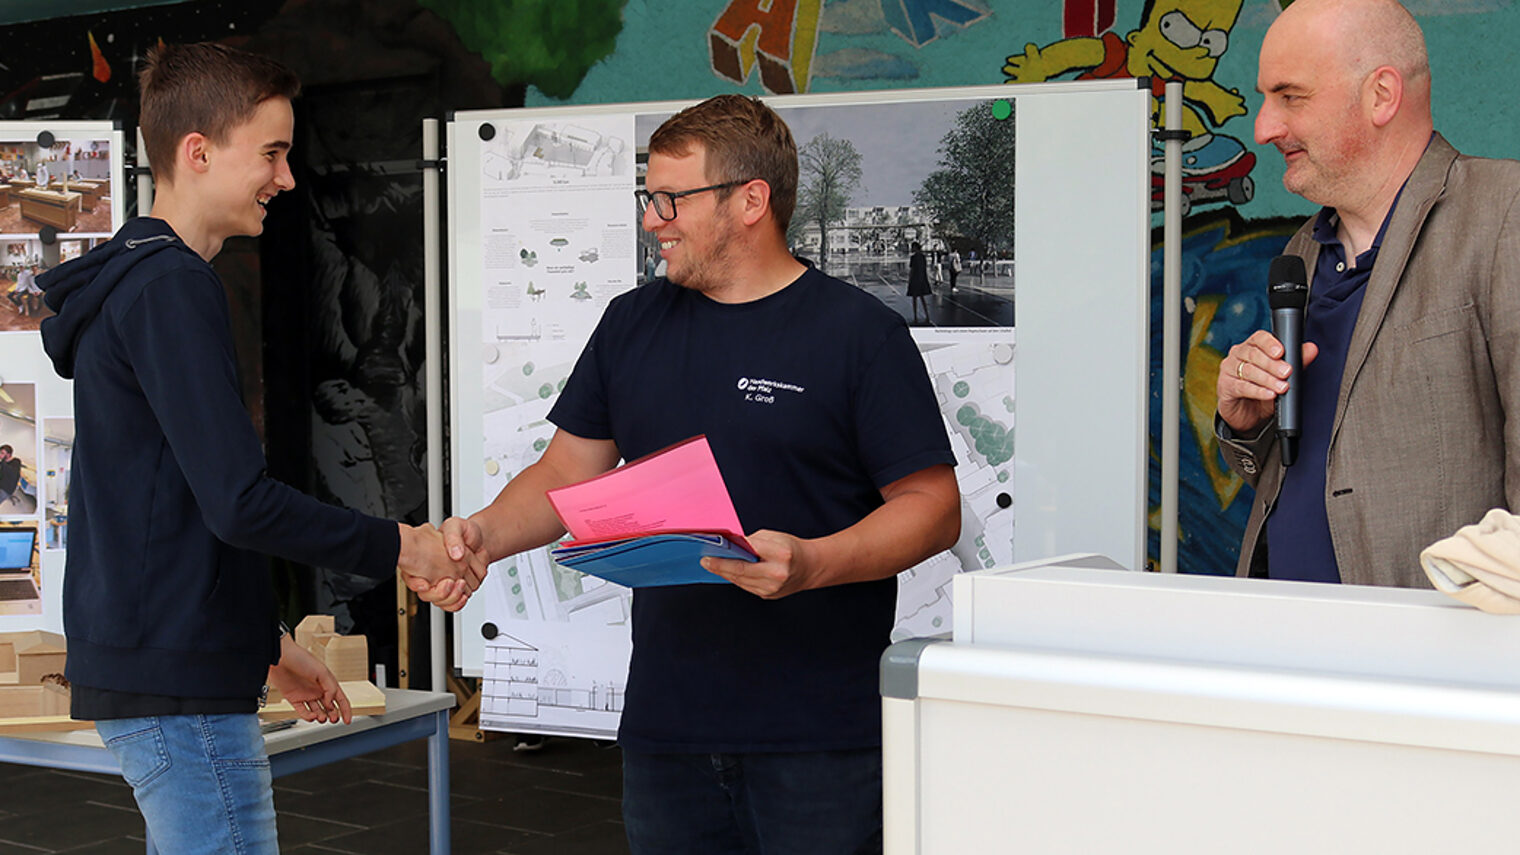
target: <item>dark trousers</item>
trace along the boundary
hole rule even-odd
[[[876,855],[882,851],[882,772],[880,748],[862,750],[796,753],[700,754],[647,754],[623,750],[623,814],[632,855]]]

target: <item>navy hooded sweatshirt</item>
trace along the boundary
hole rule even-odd
[[[161,220],[140,217],[129,222],[108,243],[37,278],[55,315],[42,322],[42,342],[59,375],[73,380],[76,429],[70,497],[70,536],[63,590],[64,622],[69,652],[65,675],[75,685],[113,692],[188,698],[255,698],[279,652],[274,599],[265,553],[312,565],[380,577],[394,574],[400,545],[396,524],[318,501],[268,477],[259,439],[241,400],[225,290],[215,271]]]

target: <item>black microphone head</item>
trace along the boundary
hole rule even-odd
[[[1308,297],[1307,277],[1305,264],[1300,257],[1292,255],[1281,255],[1273,260],[1269,269],[1268,296],[1271,309],[1295,308],[1302,309],[1306,306]]]

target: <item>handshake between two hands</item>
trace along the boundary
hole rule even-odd
[[[461,609],[486,576],[490,560],[486,552],[479,527],[473,522],[455,517],[445,521],[441,530],[430,524],[415,527],[399,524],[401,543],[397,569],[404,583],[423,600],[451,612]]]

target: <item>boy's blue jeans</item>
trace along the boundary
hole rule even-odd
[[[278,849],[270,767],[256,714],[230,715],[174,715],[97,721],[96,729],[120,765],[125,779],[131,786],[153,842],[160,852],[178,855],[233,853],[240,855],[273,855]]]

